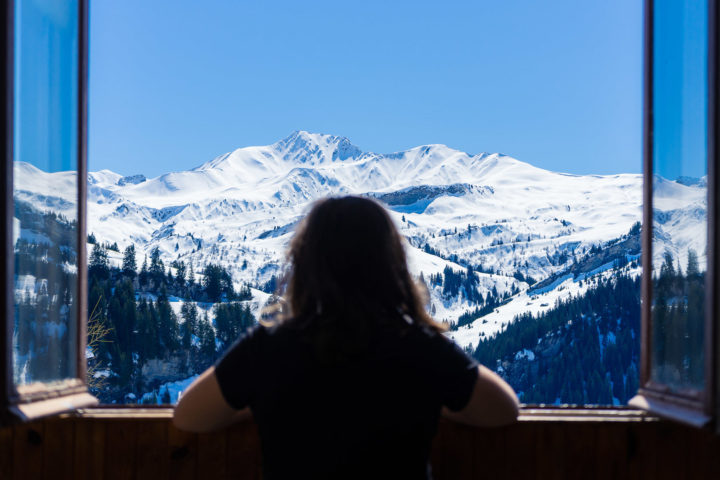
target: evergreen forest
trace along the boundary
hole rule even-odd
[[[475,359],[500,373],[518,393],[522,402],[530,404],[597,404],[601,405],[624,404],[636,393],[638,385],[640,314],[640,276],[619,275],[607,278],[597,277],[589,280],[592,284],[585,294],[558,303],[551,309],[539,315],[528,313],[518,316],[502,332],[491,338],[481,340],[472,354]]]
[[[91,349],[89,363],[89,384],[102,401],[130,403],[143,400],[139,395],[156,390],[163,383],[180,380],[201,372],[213,363],[226,348],[256,321],[246,301],[252,297],[247,285],[239,291],[234,290],[231,275],[220,265],[208,264],[196,274],[192,266],[176,260],[166,267],[156,247],[137,270],[136,248],[131,244],[124,249],[122,267],[113,267],[108,260],[107,247],[96,243],[91,252],[88,267],[89,343]],[[159,390],[144,400],[153,403],[163,394]],[[182,305],[177,313],[173,305]]]
[[[231,274],[223,265],[208,263],[195,272],[195,266],[176,259],[166,265],[157,247],[140,261],[133,243],[120,250],[116,244],[100,244],[93,234],[87,239],[92,246],[88,264],[88,379],[92,392],[105,403],[155,403],[172,401],[163,385],[192,377],[212,364],[245,330],[256,323],[248,302],[252,296],[248,284],[236,291]],[[584,293],[558,302],[541,314],[523,313],[491,338],[480,337],[476,347],[467,350],[476,360],[500,373],[518,392],[523,403],[624,405],[637,392],[640,342],[640,280],[635,263],[628,265],[619,261],[611,271],[578,280],[589,284]],[[45,381],[72,376],[72,361],[65,342],[76,311],[74,287],[78,275],[68,265],[76,264],[75,223],[53,213],[40,213],[17,201],[15,214],[23,223],[49,233],[47,237],[18,238],[15,245],[16,301],[15,332],[15,377],[17,382]],[[654,378],[677,388],[702,388],[703,363],[704,273],[700,269],[696,252],[689,250],[684,267],[668,251],[653,282],[654,300],[652,307],[656,329],[652,339]],[[473,308],[451,326],[455,330],[494,312],[497,307],[510,300],[515,291],[500,295],[494,289],[484,296],[478,293],[476,270],[469,266],[457,272],[448,267],[428,278],[429,285],[441,288],[446,299],[464,295]],[[257,288],[273,292],[278,280],[274,278]],[[109,251],[123,260],[109,260]]]

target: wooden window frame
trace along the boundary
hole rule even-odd
[[[716,217],[718,210],[717,187],[717,167],[718,159],[716,141],[718,134],[717,57],[717,0],[708,0],[707,59],[708,76],[707,121],[707,165],[708,171],[707,224],[707,269],[705,285],[706,297],[704,326],[705,330],[704,346],[705,352],[705,389],[695,392],[673,392],[665,385],[651,380],[652,338],[652,246],[653,216],[652,212],[653,146],[653,98],[654,34],[654,0],[646,0],[644,8],[643,149],[643,207],[642,256],[641,356],[640,387],[637,395],[629,401],[629,405],[650,411],[660,416],[698,427],[706,426],[720,414],[720,406],[717,402],[717,388],[720,383],[718,357],[720,339],[717,321],[719,311],[717,295],[718,261],[716,251],[718,234]]]
[[[13,204],[14,76],[14,27],[15,21],[14,0],[3,1],[2,18],[5,33],[2,38],[0,47],[4,68],[0,87],[4,93],[4,108],[1,124],[3,143],[2,179],[0,183],[0,203],[3,209],[4,221],[0,222],[0,273],[4,287],[0,293],[0,310],[5,319],[0,328],[0,424],[30,420],[97,404],[97,400],[88,393],[86,382],[86,362],[85,357],[87,302],[86,281],[87,271],[86,242],[87,122],[88,0],[78,0],[78,80],[77,183],[78,215],[77,250],[78,265],[77,286],[76,351],[74,355],[77,377],[47,384],[37,383],[19,386],[14,383],[12,369],[13,364],[12,343],[14,323],[14,291],[9,286],[14,285]]]
[[[85,380],[86,364],[85,358],[87,301],[86,213],[87,152],[88,1],[79,0],[78,151],[78,334],[76,355],[78,378],[66,380],[51,386],[36,384],[15,388],[12,376],[12,341],[14,302],[11,288],[4,288],[0,298],[0,309],[7,319],[0,328],[0,409],[0,424],[28,420],[68,411],[80,418],[168,418],[173,413],[169,406],[150,407],[129,405],[93,407],[98,401],[88,393]],[[696,425],[707,423],[708,419],[720,414],[715,388],[720,382],[720,362],[714,345],[720,345],[720,329],[715,328],[712,319],[718,311],[718,299],[708,294],[706,352],[708,387],[701,398],[688,398],[668,393],[659,386],[649,382],[649,302],[643,301],[641,342],[642,354],[640,391],[627,408],[600,407],[596,408],[580,407],[522,406],[520,421],[541,421],[545,420],[573,422],[622,421],[654,421],[658,418],[642,410],[646,410]],[[0,273],[4,285],[12,285],[14,260],[12,240],[13,194],[13,162],[14,0],[5,1],[2,11],[5,34],[0,41],[1,60],[5,68],[0,80],[0,88],[4,93],[4,110],[0,126],[4,140],[0,201],[5,219],[0,225]],[[710,11],[708,30],[710,41],[708,53],[709,87],[708,159],[709,196],[708,209],[708,284],[713,287],[718,274],[714,250],[717,233],[715,215],[718,210],[716,191],[716,156],[714,140],[717,136],[715,81],[717,76],[715,0],[708,0]],[[644,111],[643,115],[644,173],[646,179],[652,174],[652,0],[645,0]],[[651,224],[652,187],[646,180],[643,192],[644,208],[643,219],[646,226]],[[643,254],[643,299],[647,298],[651,291],[650,276],[645,274],[651,266],[651,255]],[[651,235],[646,227],[642,239],[644,252],[651,252]]]

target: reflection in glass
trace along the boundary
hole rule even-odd
[[[38,381],[49,382],[77,376],[75,359],[77,278],[77,182],[78,28],[78,1],[24,0],[15,2],[14,173],[13,181],[14,215],[13,221],[15,302],[13,345],[13,371],[15,384],[21,385]]]
[[[706,238],[707,234],[707,1],[687,2],[660,0],[654,2],[653,131],[653,279],[651,380],[667,385],[672,391],[686,393],[704,389],[704,358],[705,276],[707,268]]]

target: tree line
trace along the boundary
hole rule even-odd
[[[13,374],[16,382],[52,381],[73,376],[74,354],[69,348],[68,340],[77,312],[76,298],[77,273],[67,266],[76,263],[77,258],[75,233],[78,223],[54,212],[41,212],[29,203],[15,198],[14,213],[23,229],[41,233],[33,239],[17,238],[14,247],[15,300],[14,331],[13,341],[16,355],[13,365]]]
[[[135,246],[131,244],[125,248],[121,267],[110,265],[107,250],[96,242],[91,253],[88,268],[88,277],[90,320],[106,326],[106,335],[96,348],[91,363],[103,365],[110,373],[104,387],[95,392],[103,401],[123,401],[126,394],[153,389],[152,383],[143,373],[143,366],[154,358],[175,366],[176,379],[181,379],[205,369],[245,330],[256,322],[248,305],[240,302],[251,298],[249,287],[245,287],[238,292],[234,290],[231,275],[224,267],[212,264],[205,265],[200,279],[194,274],[192,265],[187,266],[181,262],[174,262],[166,269],[157,248],[151,251],[150,259],[137,271]],[[173,310],[170,300],[171,295],[183,301],[179,315]],[[210,309],[198,308],[197,302],[214,304]]]
[[[689,248],[685,273],[669,251],[665,251],[659,273],[653,277],[653,302],[652,306],[653,324],[653,376],[656,381],[672,385],[673,387],[703,389],[705,354],[704,350],[705,290],[705,272],[700,271],[697,253]]]
[[[496,370],[520,393],[521,401],[528,403],[573,404],[595,404],[610,405],[616,402],[624,404],[636,393],[638,386],[639,341],[640,333],[640,278],[620,274],[614,278],[594,279],[586,293],[557,303],[553,308],[539,315],[528,313],[520,315],[501,332],[490,338],[481,339],[472,354],[478,361]]]

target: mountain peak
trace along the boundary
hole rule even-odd
[[[310,163],[319,163],[313,160],[321,162],[323,158],[331,159],[331,161],[341,160],[345,160],[352,157],[357,157],[363,154],[361,150],[350,142],[348,138],[340,136],[310,132],[302,130],[298,130],[293,132],[287,137],[281,140],[273,145],[282,155],[285,160],[294,162],[305,163],[310,159]]]

